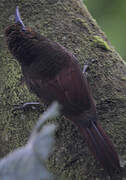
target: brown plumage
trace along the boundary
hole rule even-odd
[[[59,44],[51,41],[45,37],[25,27],[22,28],[20,21],[10,26],[6,29],[5,34],[9,50],[19,62],[21,66],[22,70],[26,83],[30,90],[38,96],[42,102],[49,104],[55,100],[59,102],[62,106],[62,114],[75,123],[79,128],[81,133],[86,139],[90,149],[94,156],[99,160],[103,167],[109,174],[111,176],[117,172],[120,172],[120,166],[119,159],[114,147],[105,132],[97,121],[96,114],[96,108],[85,74],[83,74],[80,68],[78,61],[69,51]]]

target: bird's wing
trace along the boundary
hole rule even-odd
[[[51,103],[52,101],[56,100],[64,106],[70,109],[75,112],[83,111],[84,109],[87,110],[90,108],[89,92],[89,89],[86,78],[84,78],[82,73],[80,70],[80,69],[73,65],[72,67],[72,65],[68,67],[70,68],[64,68],[54,79],[48,80],[43,80],[40,78],[32,78],[28,79],[28,81],[30,88],[35,93],[36,93],[41,100],[45,100],[47,103]]]

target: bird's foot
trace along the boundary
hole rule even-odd
[[[85,64],[83,68],[83,71],[81,72],[86,73],[89,67],[89,65]]]
[[[39,107],[43,105],[39,102],[27,102],[19,105],[14,105],[14,107],[13,111],[20,110],[26,111],[31,109],[32,110],[36,109],[36,107],[39,108],[37,107],[41,108]]]

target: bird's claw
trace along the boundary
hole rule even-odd
[[[81,72],[86,73],[87,69],[88,71],[89,65],[87,64],[85,64],[83,68],[83,71]]]
[[[18,105],[14,105],[13,111],[21,110],[25,111],[31,109],[33,110],[36,109],[36,105],[37,107],[42,105],[38,102],[28,102]]]

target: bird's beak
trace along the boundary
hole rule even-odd
[[[15,22],[20,24],[21,25],[23,30],[25,30],[25,26],[22,20],[21,20],[19,11],[18,7],[16,7],[15,20]]]

